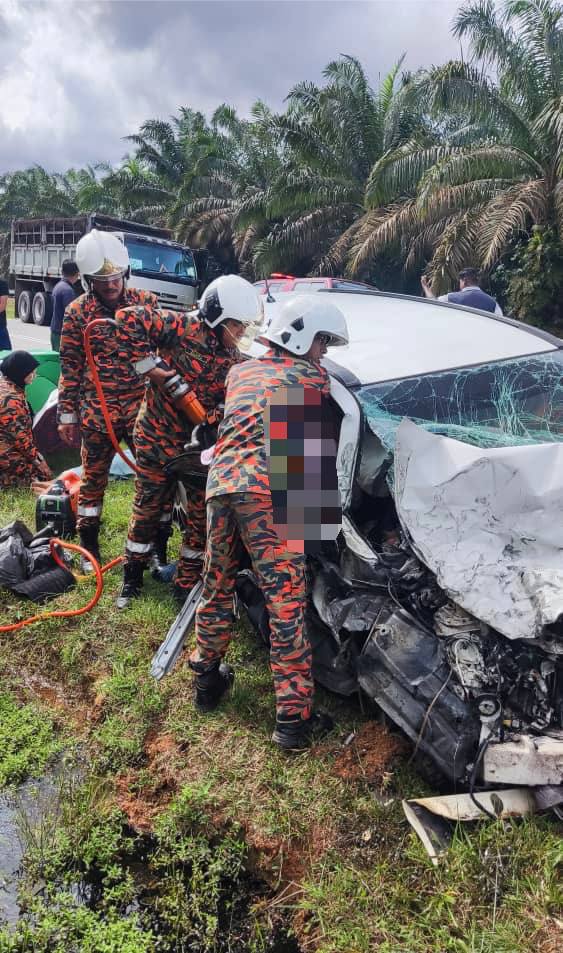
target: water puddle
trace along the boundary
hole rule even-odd
[[[30,780],[14,790],[0,791],[0,920],[13,927],[20,917],[20,908],[17,900],[19,876],[25,848],[24,829],[40,831],[47,817],[52,815],[58,801],[58,793],[60,768],[58,767],[39,780]]]
[[[63,758],[59,759],[41,779],[28,781],[17,788],[0,792],[0,925],[10,932],[17,932],[19,920],[26,920],[33,930],[35,919],[20,907],[18,890],[25,883],[25,894],[50,901],[54,884],[25,882],[24,866],[26,850],[41,855],[53,842],[57,830],[68,821],[64,811],[64,802],[76,782],[79,787],[85,779],[85,766]],[[122,916],[135,915],[157,941],[159,950],[173,950],[182,934],[177,934],[173,919],[162,912],[171,901],[166,891],[170,889],[172,870],[176,878],[185,866],[183,882],[186,893],[183,901],[181,892],[176,895],[176,902],[188,910],[194,883],[190,876],[190,865],[172,858],[172,867],[158,858],[158,839],[151,835],[139,834],[127,826],[122,829],[129,845],[114,858],[134,884],[134,893],[122,910]],[[228,871],[216,886],[224,895],[214,910],[220,922],[216,945],[217,950],[241,951],[246,949],[250,934],[250,911],[269,888],[242,868],[231,882]],[[107,888],[102,871],[94,866],[75,868],[72,884],[65,880],[64,889],[78,907],[85,907],[104,918],[104,895]],[[267,948],[272,953],[297,953],[299,948],[284,922],[272,927]],[[209,897],[194,897],[193,908],[196,912],[186,923],[190,948],[197,952],[197,941],[193,931],[199,902],[209,903]],[[49,908],[56,916],[56,909]]]

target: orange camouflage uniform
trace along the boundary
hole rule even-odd
[[[51,470],[33,442],[32,417],[25,395],[25,390],[0,374],[0,487],[5,488],[17,486],[30,486],[33,480],[48,480],[52,478]]]
[[[78,500],[78,528],[99,523],[111,463],[115,452],[107,431],[91,372],[86,360],[84,344],[84,330],[90,322],[101,318],[114,319],[114,314],[92,291],[72,301],[65,311],[60,350],[61,374],[59,385],[58,420],[60,424],[80,424],[83,475]],[[124,439],[132,449],[134,424],[144,393],[145,385],[135,372],[133,364],[144,355],[134,342],[117,335],[116,328],[109,324],[95,328],[90,340],[109,413],[118,440]],[[153,293],[126,287],[120,306],[143,305],[156,308],[157,298]]]
[[[306,597],[304,556],[290,552],[278,537],[274,528],[264,428],[264,414],[270,399],[277,389],[302,385],[319,390],[328,397],[330,388],[327,371],[319,365],[271,348],[263,358],[249,360],[231,370],[227,379],[225,410],[207,482],[207,545],[204,568],[204,589],[196,616],[196,648],[189,661],[195,672],[203,673],[224,657],[232,636],[233,602],[240,544],[244,545],[251,559],[252,567],[265,599],[270,625],[270,662],[274,683],[278,719],[296,717],[308,718],[311,712],[313,685],[311,670],[311,647],[304,629],[304,616]]]
[[[232,366],[242,358],[237,350],[224,348],[216,334],[193,314],[136,307],[118,312],[121,333],[128,339],[144,339],[146,351],[156,350],[169,366],[175,369],[198,397],[208,414],[216,413],[224,400],[225,379]],[[133,512],[129,527],[126,548],[126,560],[147,563],[161,508],[173,497],[175,484],[164,472],[164,465],[183,451],[191,436],[193,425],[174,405],[160,387],[150,383],[135,426],[136,461],[141,472],[136,476]],[[206,538],[205,490],[183,477],[187,489],[188,502],[185,526],[175,582],[179,589],[190,590],[200,577]]]

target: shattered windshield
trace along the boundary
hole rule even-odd
[[[483,448],[534,443],[563,441],[563,351],[557,350],[525,357],[360,387],[356,394],[371,427],[387,449],[393,450],[396,430],[404,416],[424,428]]]

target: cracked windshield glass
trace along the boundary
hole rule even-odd
[[[402,419],[406,417],[428,430],[485,448],[563,440],[563,359],[560,351],[548,353],[371,385],[360,388],[356,394],[371,427],[388,449],[393,449],[396,431]]]

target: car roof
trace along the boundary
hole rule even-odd
[[[349,345],[329,348],[327,366],[338,365],[347,371],[348,383],[365,384],[432,373],[440,371],[555,350],[563,345],[562,341],[547,333],[507,318],[500,318],[479,310],[423,298],[381,292],[326,289],[314,295],[325,294],[345,313],[350,339]],[[296,297],[296,293],[275,293],[275,302],[265,302],[266,317],[270,317],[287,301]]]

